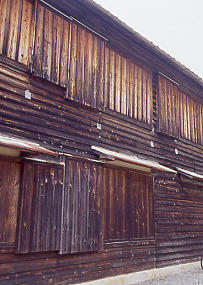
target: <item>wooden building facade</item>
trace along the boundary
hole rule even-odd
[[[169,56],[136,33],[91,0],[45,0],[0,0],[0,209],[0,284],[72,284],[100,278],[199,260],[203,252],[203,81]]]

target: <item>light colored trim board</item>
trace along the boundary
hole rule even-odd
[[[170,172],[175,174],[178,172],[174,170],[162,165],[159,163],[155,161],[152,161],[140,158],[134,155],[129,155],[122,153],[109,150],[102,147],[100,147],[92,145],[91,148],[94,151],[104,156],[106,156],[112,159],[113,160],[117,160],[122,161],[129,164],[140,165],[140,166],[150,168],[161,171]]]

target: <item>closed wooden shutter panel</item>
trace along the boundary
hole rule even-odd
[[[100,249],[102,245],[102,216],[101,218],[103,179],[103,168],[91,162],[71,160],[66,160],[66,177],[64,193],[63,218],[61,242],[60,252],[61,254],[70,253],[92,251],[96,251]]]
[[[58,250],[60,241],[60,233],[62,198],[63,174],[63,170],[62,166],[51,165],[34,163],[30,161],[25,161],[24,168],[20,210],[20,214],[18,235],[17,252],[22,253],[32,252],[51,251]]]

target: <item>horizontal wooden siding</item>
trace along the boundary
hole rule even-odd
[[[203,250],[203,196],[202,192],[203,188],[203,184],[195,185],[194,180],[191,185],[186,184],[173,175],[165,174],[156,174],[154,187],[155,215],[155,220],[157,255],[157,266],[160,267],[168,265],[171,265],[198,260]]]

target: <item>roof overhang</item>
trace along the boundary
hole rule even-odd
[[[179,173],[184,176],[188,178],[196,180],[203,181],[203,175],[199,174],[198,174],[195,172],[194,172],[180,168],[176,167],[178,168],[176,168],[178,172]]]
[[[58,153],[50,150],[41,146],[38,144],[25,139],[22,139],[11,136],[7,136],[3,134],[0,134],[0,146],[3,147],[11,149],[19,150],[21,151],[39,154],[39,153],[44,154],[46,154],[54,156],[58,156]]]
[[[151,172],[151,170],[168,172],[176,174],[178,172],[174,170],[162,165],[161,164],[157,162],[139,158],[133,155],[129,155],[122,153],[114,151],[109,150],[102,147],[94,146],[94,145],[90,147],[95,153],[99,154],[101,159],[104,158],[106,159],[103,162],[110,164],[128,168],[135,169],[147,172]]]

